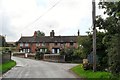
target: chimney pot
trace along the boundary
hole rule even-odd
[[[50,33],[50,36],[53,37],[55,36],[54,30],[53,29]]]

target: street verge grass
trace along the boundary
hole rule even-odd
[[[104,79],[109,79],[112,74],[107,72],[102,72],[100,71],[94,72],[91,70],[84,70],[82,66],[82,64],[79,65],[72,68],[70,69],[75,73],[79,76],[79,77],[84,78],[88,80],[90,80],[94,78],[96,78],[97,80],[101,79],[99,80]]]
[[[12,60],[9,61],[2,64],[0,64],[0,72],[3,73],[7,72],[9,70],[16,65],[16,62]]]

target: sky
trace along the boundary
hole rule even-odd
[[[15,41],[14,42],[19,40],[21,36],[31,36],[35,33],[33,32],[39,30],[44,32],[46,36],[48,36],[50,35],[50,31],[53,30],[55,31],[55,35],[57,36],[61,35],[62,36],[67,36],[71,35],[72,36],[77,35],[78,28],[80,31],[80,35],[87,35],[86,30],[87,32],[92,25],[92,0],[0,0],[0,35],[6,36],[6,41],[11,42]],[[98,5],[96,9],[96,14],[99,15],[100,15],[104,12],[102,11],[104,10],[98,9]]]

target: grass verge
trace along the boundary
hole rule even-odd
[[[71,69],[71,70],[79,76],[79,77],[84,78],[88,80],[91,80],[95,78],[95,79],[100,80],[105,79],[103,80],[108,79],[106,80],[111,79],[109,78],[113,75],[111,73],[98,71],[96,72],[91,71],[93,70],[84,70],[82,66],[82,64],[79,65],[74,67]]]
[[[7,62],[6,62],[2,64],[0,64],[0,71],[2,74],[6,72],[16,65],[16,62],[12,60]]]

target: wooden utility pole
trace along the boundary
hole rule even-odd
[[[93,26],[93,70],[95,73],[96,69],[96,28],[95,21],[96,11],[95,0],[92,0],[92,14]]]

